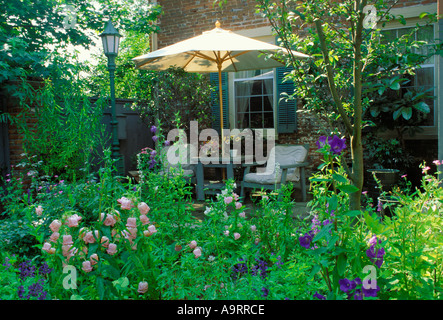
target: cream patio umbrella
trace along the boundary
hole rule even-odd
[[[136,68],[150,70],[165,70],[172,66],[181,67],[187,72],[204,73],[209,73],[218,72],[219,86],[220,116],[220,120],[221,134],[223,130],[223,110],[221,76],[221,72],[234,72],[244,70],[266,69],[284,66],[284,64],[273,58],[266,58],[266,53],[274,53],[281,52],[289,54],[288,50],[278,46],[246,37],[221,28],[218,20],[214,29],[204,32],[200,35],[174,44],[138,57],[133,58]],[[292,50],[290,53],[296,57],[301,58],[308,58],[309,56]]]

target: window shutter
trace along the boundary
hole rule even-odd
[[[218,73],[210,73],[210,80],[211,84],[216,88],[211,94],[212,108],[212,116],[213,118],[212,127],[218,131],[220,130],[220,116],[219,93],[219,84]],[[222,75],[222,91],[223,113],[223,126],[225,129],[229,128],[229,116],[228,112],[229,108],[228,103],[229,99],[228,98],[228,75],[226,72],[222,72],[221,77]]]
[[[286,93],[289,95],[293,94],[294,90],[294,85],[292,81],[287,81],[283,82],[285,74],[289,73],[293,68],[289,67],[281,67],[276,69],[277,93],[277,133],[292,133],[297,130],[297,126],[296,99],[285,100],[281,93]]]

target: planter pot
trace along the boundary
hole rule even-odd
[[[396,207],[398,206],[400,202],[399,202],[398,198],[391,196],[384,196],[382,197],[378,197],[378,209],[382,217],[387,216],[391,217],[394,215]]]

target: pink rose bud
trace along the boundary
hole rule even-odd
[[[138,287],[138,293],[144,294],[145,293],[148,291],[148,283],[143,281],[141,282],[139,282]]]
[[[195,258],[199,258],[201,255],[201,249],[199,248],[197,248],[193,250],[193,255],[194,253]]]
[[[236,240],[240,238],[240,234],[238,233],[234,233],[234,239]]]
[[[114,255],[116,253],[117,249],[117,245],[113,243],[109,244],[107,251],[108,254],[110,255]]]
[[[51,249],[51,244],[47,242],[45,242],[42,248],[42,250],[48,252],[49,254],[49,250]]]
[[[50,237],[49,240],[53,242],[56,242],[59,238],[60,234],[57,232],[53,232]]]
[[[131,228],[136,228],[136,218],[128,218],[127,221],[126,227]]]
[[[240,217],[245,218],[246,216],[245,212],[243,211],[244,212],[240,212],[239,215]]]
[[[240,202],[236,202],[235,204],[235,208],[238,209],[239,209],[243,206],[242,205]]]
[[[142,223],[142,225],[146,225],[150,223],[150,221],[148,217],[144,214],[140,215],[140,220]]]
[[[148,228],[149,232],[152,234],[157,232],[155,225],[150,225]]]
[[[35,211],[38,216],[41,216],[43,211],[43,209],[41,205],[40,205],[36,207]]]
[[[56,249],[52,247],[53,248],[49,248],[51,249],[47,252],[50,254],[54,254],[56,250]]]
[[[94,265],[98,263],[99,258],[97,254],[95,253],[91,255],[90,258],[91,265]]]
[[[56,232],[58,232],[61,226],[61,222],[58,220],[54,220],[54,222],[53,220],[49,226],[51,230],[51,231]]]
[[[139,210],[142,215],[146,215],[149,212],[150,208],[145,202],[140,202],[142,203],[139,203],[137,207],[138,207]]]
[[[233,197],[231,196],[224,198],[224,202],[227,204],[231,203],[233,201]]]
[[[82,270],[86,272],[87,273],[92,271],[93,270],[91,264],[91,262],[89,261],[83,261],[82,264]]]
[[[102,236],[101,241],[101,245],[106,248],[108,247],[109,243],[109,238],[105,236]]]
[[[233,193],[233,197],[235,201],[238,201],[239,199],[239,195],[235,193]]]
[[[226,236],[230,235],[229,234],[229,230],[226,230],[222,233]]]
[[[250,227],[251,231],[255,232],[256,231],[256,227],[257,226],[253,225]]]
[[[71,235],[63,235],[63,245],[71,245],[73,244],[72,237]]]
[[[193,241],[192,241],[187,245],[192,249],[193,249],[197,247],[197,243],[194,239]]]

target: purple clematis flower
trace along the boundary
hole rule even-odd
[[[356,285],[356,282],[345,278],[346,279],[341,279],[339,280],[340,290],[344,292],[347,292],[352,290],[355,289]]]
[[[157,132],[157,127],[153,125],[153,127],[152,125],[150,129],[151,133],[155,134],[156,130]]]
[[[317,292],[312,296],[315,298],[322,300],[326,300],[326,297],[322,295]]]

